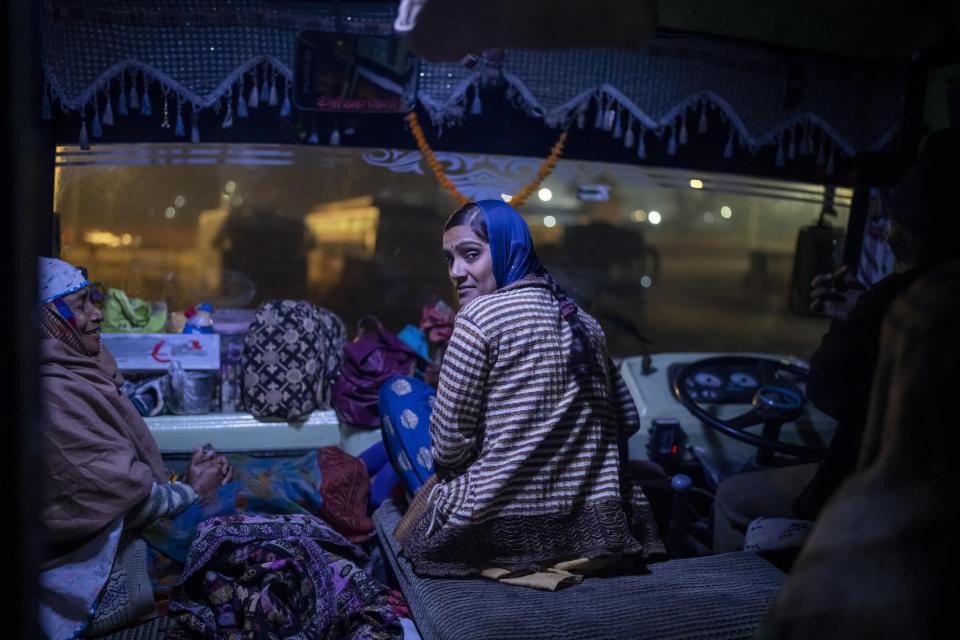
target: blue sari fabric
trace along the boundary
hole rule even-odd
[[[432,387],[410,376],[396,376],[387,380],[381,387],[379,397],[382,434],[387,453],[393,466],[411,495],[417,491],[435,471],[432,457],[429,424],[436,392]]]
[[[401,481],[387,453],[385,443],[381,440],[367,449],[358,456],[366,465],[370,479],[370,492],[368,512],[372,514],[384,501],[392,495],[394,489]]]
[[[282,462],[238,456],[230,457],[234,473],[234,480],[200,499],[175,518],[159,520],[143,529],[143,536],[149,544],[164,555],[180,563],[184,563],[199,526],[204,521],[214,517],[242,514],[256,514],[260,515],[319,514],[323,503],[320,491],[321,473],[317,452],[312,452],[297,460]]]

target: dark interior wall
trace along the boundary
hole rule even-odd
[[[918,51],[927,49],[960,34],[960,4],[953,0],[799,0],[725,0],[657,0],[658,28],[726,37],[865,60],[902,61]],[[278,6],[330,5],[333,0],[266,0]],[[340,5],[382,5],[384,0],[341,0]],[[629,0],[608,0],[611,4],[631,2]]]
[[[960,33],[960,4],[953,0],[927,0],[920,2],[905,0],[781,0],[729,0],[725,2],[706,0],[659,0],[659,26],[690,32],[717,35],[864,60],[904,61],[915,53],[947,41]]]
[[[2,56],[4,76],[12,90],[0,104],[0,152],[5,156],[6,176],[0,183],[0,196],[6,207],[5,233],[0,234],[0,263],[7,288],[6,302],[10,307],[0,320],[4,373],[0,387],[0,404],[5,414],[4,445],[6,455],[2,466],[8,477],[4,484],[12,512],[8,511],[5,526],[9,561],[5,602],[9,607],[3,623],[5,637],[38,638],[35,611],[36,574],[43,538],[39,530],[39,497],[41,493],[36,472],[40,454],[38,422],[37,374],[36,281],[36,254],[49,248],[40,241],[38,229],[42,220],[48,220],[52,195],[52,154],[45,142],[48,127],[39,121],[40,72],[38,40],[39,28],[39,4],[29,0],[8,0],[0,11],[3,37]]]

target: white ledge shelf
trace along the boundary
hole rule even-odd
[[[258,420],[248,413],[213,413],[197,415],[167,415],[144,418],[163,455],[174,456],[191,453],[196,446],[208,443],[220,451],[238,453],[269,453],[281,455],[285,452],[308,450],[328,446],[338,446],[351,455],[356,455],[382,439],[379,429],[360,429],[341,423],[333,410],[314,411],[305,421],[295,422]]]

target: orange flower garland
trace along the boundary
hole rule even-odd
[[[419,150],[423,155],[438,181],[461,206],[471,199],[461,193],[446,175],[442,165],[427,142],[422,128],[415,112],[411,112],[406,115],[406,120],[415,139]],[[549,156],[543,161],[536,175],[526,186],[513,196],[510,202],[514,207],[518,207],[538,189],[539,185],[553,172],[562,153],[567,136],[567,132],[563,130],[552,148]]]
[[[542,163],[535,178],[524,187],[521,191],[514,195],[510,202],[514,207],[518,207],[537,190],[540,185],[554,170],[559,159],[562,154],[567,135],[567,131],[563,131],[553,146],[549,155]]]
[[[461,193],[445,174],[442,165],[429,145],[426,139],[415,112],[411,112],[406,116],[406,120],[417,143],[418,147],[434,174],[439,183],[448,191],[461,207],[470,199]]]

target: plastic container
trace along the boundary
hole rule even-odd
[[[184,312],[170,312],[169,314],[167,327],[166,329],[168,333],[183,333],[188,319]]]
[[[216,333],[225,334],[245,334],[256,315],[256,309],[230,308],[218,308],[212,313],[213,325]]]
[[[210,334],[214,333],[214,326],[212,317],[213,309],[211,305],[207,303],[202,303],[196,307],[195,314],[189,318],[184,328],[183,333],[203,333]]]
[[[210,412],[215,387],[218,381],[217,371],[185,371],[180,364],[176,362],[170,366],[169,375],[164,377],[164,394],[167,406],[176,414],[205,414]]]
[[[221,364],[220,377],[220,411],[225,412],[234,412],[240,410],[241,363],[245,336],[256,314],[256,309],[226,309],[218,308],[214,313],[214,326],[216,333],[220,334],[220,360]]]

